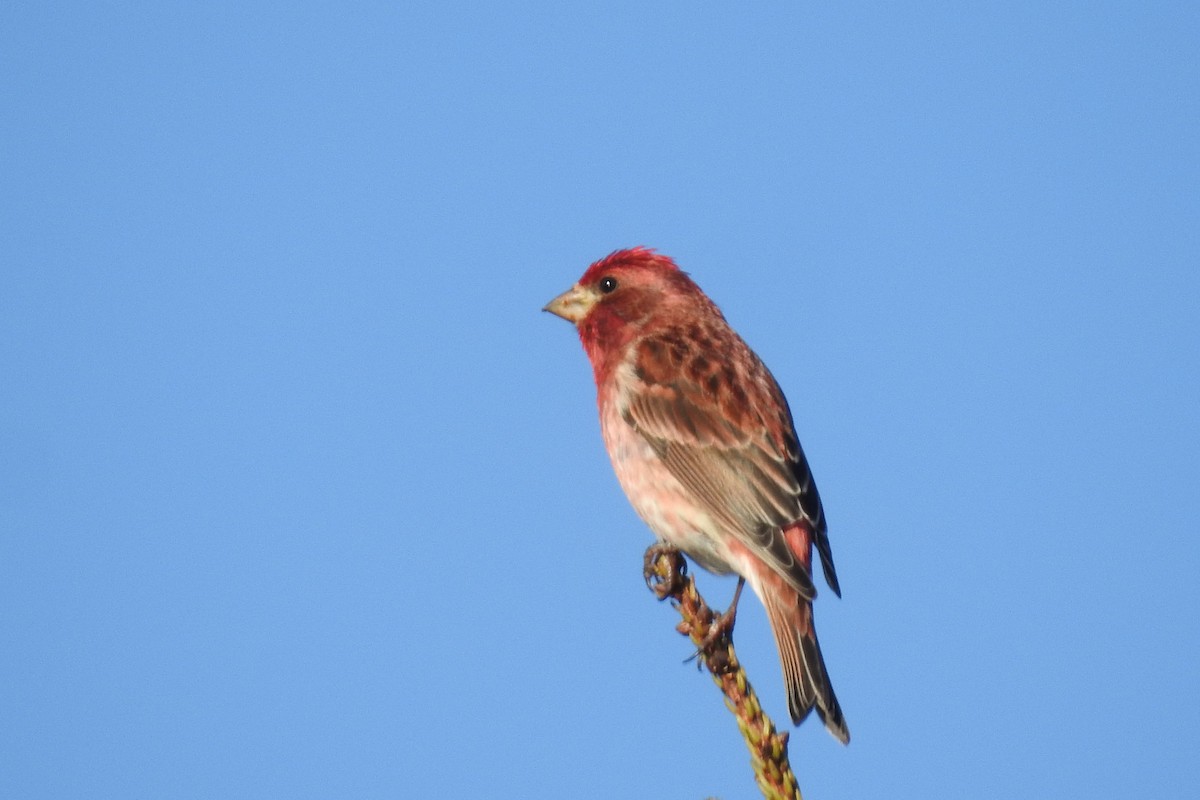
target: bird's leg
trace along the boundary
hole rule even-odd
[[[700,646],[700,652],[707,652],[719,641],[723,638],[728,641],[732,634],[735,625],[737,608],[745,581],[744,577],[739,576],[738,584],[731,603],[724,613],[714,615],[714,619]]]

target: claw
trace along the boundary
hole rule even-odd
[[[678,593],[682,587],[683,577],[686,573],[686,562],[676,547],[662,542],[657,542],[645,550],[643,573],[647,585],[660,601]]]

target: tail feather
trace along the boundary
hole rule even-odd
[[[784,593],[783,597],[773,595],[763,598],[776,641],[782,666],[790,716],[794,724],[799,725],[814,708],[830,733],[844,744],[848,744],[850,736],[844,716],[829,679],[813,625],[811,603],[792,593]]]

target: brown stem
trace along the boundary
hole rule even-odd
[[[676,630],[689,637],[698,650],[697,654],[726,698],[726,705],[734,715],[749,750],[757,784],[767,800],[803,800],[788,758],[788,732],[776,732],[774,724],[764,711],[737,658],[729,635],[718,635],[710,642],[707,637],[716,617],[697,591],[693,578],[686,573],[686,562],[677,549],[659,543],[646,549],[644,573],[648,586],[660,600],[669,599],[683,619]]]

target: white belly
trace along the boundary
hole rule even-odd
[[[721,574],[732,572],[730,553],[724,543],[730,540],[728,535],[723,535],[718,525],[699,503],[695,502],[684,487],[669,471],[646,440],[625,422],[614,403],[601,416],[602,431],[617,478],[634,509],[659,539],[677,547],[707,570]]]

